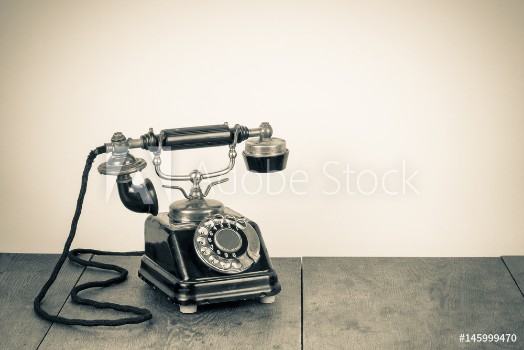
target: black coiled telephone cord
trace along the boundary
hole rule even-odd
[[[71,225],[70,232],[63,249],[63,251],[49,278],[40,291],[34,301],[34,310],[40,317],[49,321],[70,325],[93,326],[120,326],[120,325],[141,323],[151,319],[152,315],[149,310],[132,306],[106,302],[101,302],[77,296],[79,292],[90,288],[102,287],[106,287],[123,282],[127,277],[128,271],[120,266],[81,259],[80,254],[112,255],[119,256],[140,256],[144,252],[113,252],[101,251],[90,249],[76,249],[69,251],[71,245],[76,233],[77,226],[81,213],[84,198],[87,190],[88,176],[94,160],[99,154],[103,154],[106,150],[106,146],[100,146],[90,152],[87,158],[84,170],[82,176],[82,181],[75,212]],[[138,316],[116,319],[99,319],[91,320],[66,318],[56,315],[51,315],[43,309],[41,304],[47,292],[56,279],[67,257],[74,262],[87,267],[91,267],[118,272],[119,276],[106,280],[89,282],[73,287],[70,294],[72,301],[78,304],[86,305],[101,309],[111,309],[117,311],[133,313]]]

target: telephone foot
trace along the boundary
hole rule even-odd
[[[180,312],[183,314],[189,314],[196,313],[197,311],[197,305],[180,305]]]
[[[276,300],[276,296],[274,295],[272,296],[261,297],[260,300],[259,298],[260,303],[266,304],[270,304],[274,302]]]

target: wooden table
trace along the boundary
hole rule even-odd
[[[153,319],[147,323],[118,327],[83,327],[52,324],[38,318],[32,308],[33,299],[49,275],[58,255],[0,254],[0,308],[2,315],[0,326],[0,349],[105,349],[110,348],[251,349],[431,349],[524,348],[524,257],[478,258],[273,258],[283,289],[275,304],[266,305],[251,301],[203,306],[194,315],[181,315],[175,307],[139,279],[136,274],[139,263],[139,257],[92,257],[96,260],[116,263],[128,269],[131,275],[125,283],[102,290],[85,291],[83,295],[93,298],[146,307],[152,311]],[[121,316],[72,304],[67,295],[74,285],[111,273],[81,267],[68,262],[44,301],[45,309],[67,317],[97,318]],[[517,334],[517,343],[475,343],[459,342],[460,334]]]

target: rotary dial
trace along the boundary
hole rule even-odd
[[[230,274],[238,273],[246,270],[259,260],[260,242],[257,234],[253,227],[248,223],[246,219],[230,215],[217,215],[206,218],[200,223],[195,232],[194,239],[195,250],[200,259],[209,267],[219,272]]]

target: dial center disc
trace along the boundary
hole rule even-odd
[[[242,239],[239,233],[234,230],[228,228],[224,228],[216,232],[214,239],[217,248],[224,252],[229,253],[233,253],[237,251],[241,248],[242,244]]]

